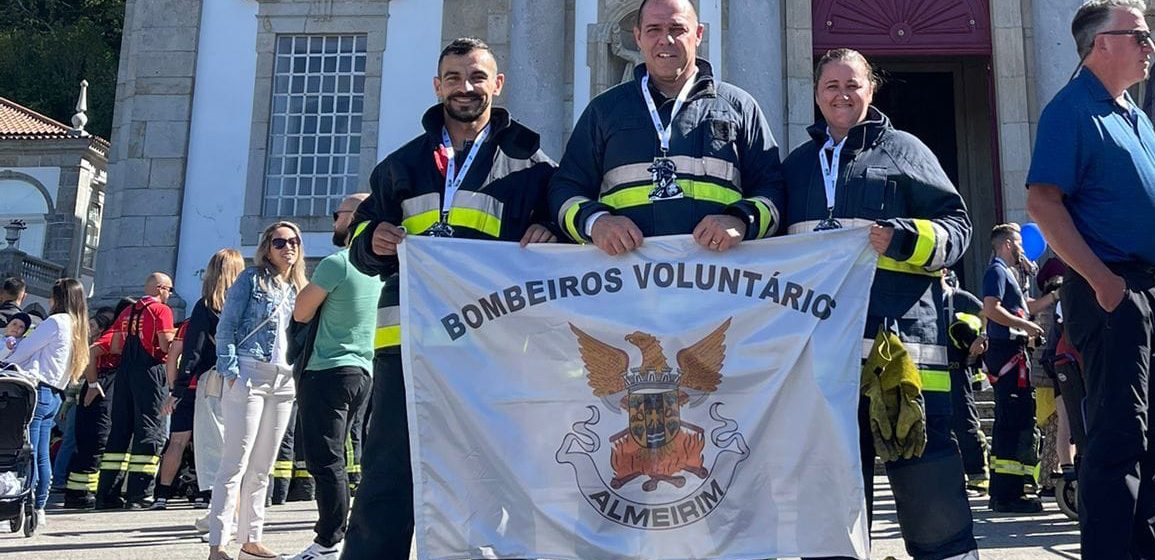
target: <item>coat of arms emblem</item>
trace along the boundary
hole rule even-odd
[[[636,331],[623,338],[640,352],[640,363],[632,367],[629,352],[592,336],[571,323],[593,395],[601,399],[603,407],[590,406],[591,419],[576,423],[558,453],[558,461],[572,464],[589,502],[605,516],[622,524],[643,528],[664,528],[663,519],[676,526],[694,522],[712,511],[724,495],[738,463],[749,454],[736,423],[719,415],[717,401],[710,406],[708,418],[720,423],[709,435],[699,420],[688,418],[682,412],[694,409],[707,400],[720,386],[726,350],[725,339],[732,320],[728,319],[703,338],[675,353],[676,368],[671,366],[660,340],[652,334]],[[596,461],[603,437],[594,428],[600,421],[600,408],[627,415],[624,429],[603,436],[609,444],[609,469]],[[712,455],[713,464],[708,467],[707,455]],[[605,489],[599,492],[595,477]]]

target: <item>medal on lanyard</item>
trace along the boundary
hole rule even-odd
[[[670,124],[663,127],[659,113],[649,89],[649,73],[642,78],[641,87],[651,118],[659,139],[661,155],[655,158],[652,164],[647,170],[651,175],[653,186],[648,198],[653,201],[683,198],[683,190],[677,185],[676,164],[668,156],[674,121],[676,116],[686,101],[694,83],[694,80],[688,80],[676,98],[670,117]]]
[[[833,217],[833,209],[835,201],[835,193],[840,162],[840,153],[845,143],[845,138],[836,144],[829,136],[827,141],[818,154],[822,173],[827,205],[827,217],[819,222],[815,227],[813,231],[824,231],[843,228],[841,223]],[[830,154],[830,161],[827,160],[826,154]]]
[[[464,179],[488,134],[489,130],[488,125],[475,139],[460,170],[456,170],[456,155],[448,131],[443,127],[442,134],[442,142],[447,154],[445,185],[440,216],[440,220],[425,231],[424,235],[432,237],[454,237],[454,229],[448,222],[448,217],[452,202]]]

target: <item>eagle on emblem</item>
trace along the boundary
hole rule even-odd
[[[710,474],[704,464],[705,433],[703,429],[680,418],[682,405],[696,406],[719,386],[725,353],[725,335],[731,324],[731,317],[701,340],[676,353],[677,371],[670,368],[660,341],[649,333],[636,331],[623,338],[640,350],[642,359],[639,366],[630,368],[630,356],[623,350],[593,337],[571,323],[570,328],[577,337],[581,356],[588,374],[588,382],[595,395],[612,407],[628,411],[629,427],[611,437],[611,463],[614,475],[609,485],[616,490],[642,476],[649,477],[641,486],[644,491],[654,491],[663,481],[681,489],[686,481],[683,471],[704,480]]]

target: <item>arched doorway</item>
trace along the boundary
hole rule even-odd
[[[816,0],[812,1],[813,49],[815,60],[831,48],[847,47],[862,51],[883,74],[885,84],[875,97],[875,105],[888,115],[896,127],[918,136],[936,155],[966,201],[974,227],[973,241],[959,271],[968,289],[977,289],[987,259],[986,235],[1002,213],[994,87],[989,0]]]
[[[0,172],[0,200],[4,201],[0,214],[0,227],[8,224],[13,220],[23,220],[28,228],[21,235],[18,249],[37,258],[43,257],[47,228],[46,218],[52,211],[50,198],[43,186],[39,181],[25,174],[9,171]]]

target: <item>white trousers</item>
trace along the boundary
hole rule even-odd
[[[251,360],[241,360],[239,367],[245,369],[249,383],[238,380],[231,388],[226,381],[221,401],[224,429],[221,459],[213,488],[210,515],[210,545],[220,545],[229,541],[233,531],[232,520],[236,510],[236,541],[241,544],[260,541],[263,530],[268,481],[280,443],[286,431],[290,419],[295,392],[291,369]]]
[[[206,384],[200,381],[196,390],[195,401],[193,440],[198,487],[202,492],[211,490],[215,482],[220,461],[223,444],[223,433],[224,429],[221,406],[221,396],[208,396],[205,391]],[[220,376],[215,369],[200,376],[203,382],[208,375]]]

